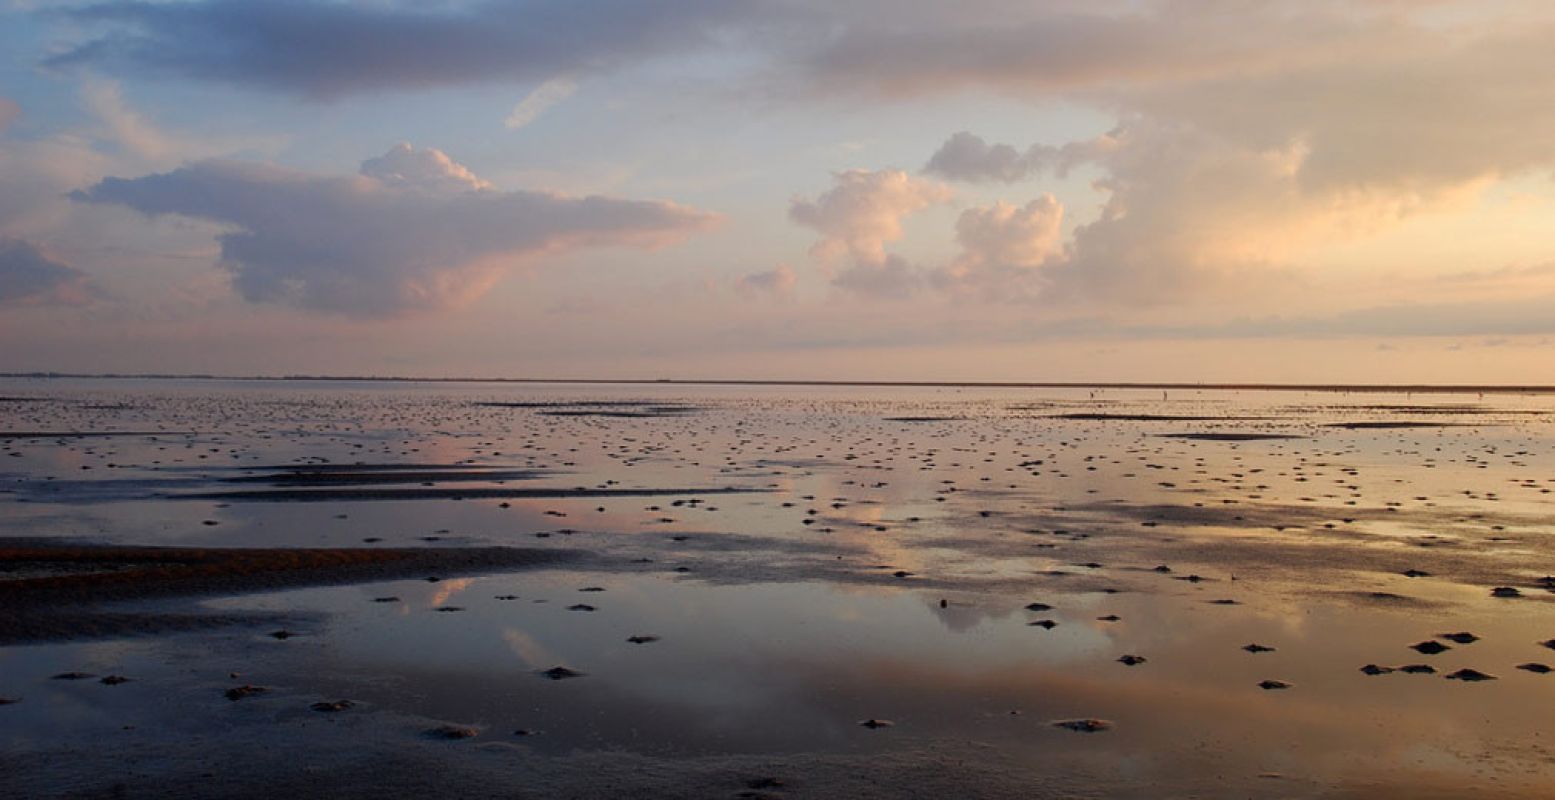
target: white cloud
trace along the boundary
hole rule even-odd
[[[1006,298],[1013,292],[1024,293],[1035,289],[1043,266],[1062,253],[1064,208],[1052,194],[1044,194],[1021,208],[1001,201],[992,205],[968,209],[961,214],[956,225],[956,238],[963,251],[949,267],[934,276],[941,285],[959,289],[980,288]]]
[[[129,179],[109,178],[73,196],[80,201],[126,206],[149,215],[174,214],[220,224],[221,265],[232,273],[234,287],[245,299],[359,316],[392,315],[454,307],[481,295],[514,263],[591,246],[656,247],[673,243],[716,222],[717,216],[664,201],[634,201],[601,196],[576,197],[543,192],[495,190],[441,152],[398,145],[382,157],[365,161],[360,176],[325,177],[254,163],[207,160],[164,173]]]
[[[530,124],[548,109],[572,95],[577,89],[576,82],[567,78],[554,78],[543,83],[515,105],[504,121],[504,126],[511,130],[520,129]]]
[[[431,148],[417,150],[410,143],[402,142],[392,147],[385,155],[364,160],[359,173],[389,187],[435,192],[457,192],[490,189],[492,184],[478,177],[465,166],[454,161],[441,151]]]
[[[887,256],[886,244],[902,238],[902,218],[933,205],[947,202],[953,193],[942,184],[915,178],[899,170],[870,171],[854,169],[834,174],[834,187],[811,200],[796,198],[790,203],[789,216],[792,221],[817,230],[823,236],[811,249],[811,254],[830,269],[845,263],[851,264],[835,283],[840,286],[868,293],[899,295],[906,289],[902,279],[913,273],[901,260]],[[872,270],[880,271],[878,275],[850,274],[855,272],[866,273]]]

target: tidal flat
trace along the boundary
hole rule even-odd
[[[0,379],[0,796],[23,797],[477,796],[482,797],[1260,797],[1548,797],[1555,793],[1555,742],[1546,739],[1555,667],[1555,394],[1250,390],[331,382],[325,381]]]

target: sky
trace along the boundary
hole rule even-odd
[[[1555,384],[1555,6],[1541,0],[1049,0],[622,0],[92,1],[0,0],[0,371],[633,378]]]

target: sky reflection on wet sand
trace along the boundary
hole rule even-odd
[[[1554,660],[1555,598],[1540,579],[1555,568],[1555,548],[1545,540],[1555,483],[1548,396],[1398,398],[1317,393],[1143,392],[666,387],[338,386],[86,381],[6,383],[3,394],[46,398],[4,409],[9,431],[195,431],[105,438],[1,438],[0,518],[11,536],[188,546],[517,546],[583,550],[590,558],[567,567],[141,604],[229,616],[234,624],[210,630],[104,641],[30,642],[0,648],[0,724],[0,766],[31,793],[146,786],[191,771],[193,749],[234,777],[245,764],[356,752],[443,765],[473,781],[520,775],[528,786],[589,793],[630,773],[578,772],[591,753],[615,753],[696,793],[725,765],[760,759],[793,796],[827,796],[847,786],[828,769],[883,775],[898,759],[934,752],[968,766],[938,775],[936,787],[972,796],[1090,790],[1124,797],[1188,786],[1203,796],[1317,796],[1430,789],[1537,795],[1555,783],[1541,728],[1555,678],[1517,667]],[[276,496],[203,499],[248,477],[309,463],[438,465],[501,470],[493,480],[361,478],[366,489],[702,489],[709,493],[659,496],[462,497],[289,502],[295,480],[236,484]],[[698,410],[661,416],[567,415],[482,402],[685,401]],[[140,755],[139,767],[62,773],[50,760],[104,758],[87,745],[105,736]],[[478,729],[468,745],[429,743],[419,732],[446,723]],[[1273,433],[1303,438],[1224,441],[1164,437],[1164,433]],[[1335,423],[1445,420],[1453,427],[1339,429]],[[67,670],[132,678],[120,686],[49,678]],[[1051,724],[1069,718],[1107,719],[1110,730],[1084,735]],[[1435,674],[1363,674],[1364,665],[1430,664]],[[532,756],[521,766],[473,760],[510,746]],[[1064,413],[1209,417],[1195,420],[1061,418]],[[247,682],[271,690],[234,703],[221,692]],[[333,715],[310,711],[310,703],[344,699],[356,705]],[[554,682],[537,674],[558,664],[585,674]],[[1475,683],[1444,679],[1466,667],[1497,678]],[[1452,649],[1424,656],[1408,646],[1434,638]],[[298,636],[276,641],[276,619]],[[1439,637],[1472,631],[1468,645]]]

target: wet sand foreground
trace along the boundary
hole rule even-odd
[[[212,627],[239,621],[229,616],[199,612],[179,615],[119,611],[138,602],[178,597],[234,595],[305,586],[377,582],[417,577],[436,582],[447,576],[512,571],[566,562],[573,553],[502,547],[436,548],[237,548],[135,547],[96,545],[21,544],[0,542],[0,645],[42,641],[145,634],[176,628]]]
[[[1,385],[0,560],[0,795],[26,797],[490,796],[495,797],[1547,797],[1555,790],[1547,717],[1555,692],[1555,397],[1539,394],[1441,395],[1050,388],[275,384],[17,380]]]

